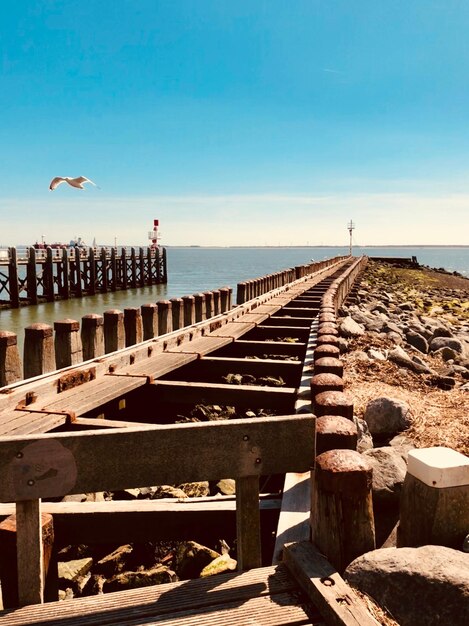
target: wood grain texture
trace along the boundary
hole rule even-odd
[[[44,599],[44,579],[42,532],[40,499],[36,499],[16,503],[17,548],[18,594],[20,606],[42,603]]]
[[[248,476],[236,479],[236,516],[237,538],[237,547],[238,569],[242,571],[245,570],[260,567],[262,563],[260,532],[259,497],[259,476]]]

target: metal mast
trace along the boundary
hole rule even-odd
[[[352,253],[352,233],[355,228],[355,225],[352,220],[351,220],[348,225],[349,237],[350,237],[349,242],[349,254],[351,257]]]

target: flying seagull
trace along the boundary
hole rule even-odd
[[[95,186],[98,186],[94,182],[85,177],[81,176],[76,178],[66,177],[57,177],[53,178],[50,184],[49,189],[52,191],[56,189],[61,183],[67,183],[72,187],[80,189],[84,189],[83,185],[86,183],[90,183]]]

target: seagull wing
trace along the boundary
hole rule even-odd
[[[67,182],[65,178],[61,177],[54,177],[50,183],[49,189],[52,191],[58,187],[61,183]]]
[[[97,186],[94,182],[87,178],[82,176],[70,180],[79,185],[80,185],[80,188],[83,188],[83,184],[85,183],[89,183],[95,186]]]

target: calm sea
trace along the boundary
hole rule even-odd
[[[101,313],[110,308],[124,308],[226,286],[232,286],[235,298],[237,283],[297,265],[348,253],[348,247],[248,248],[183,248],[171,247],[167,249],[168,267],[168,285],[159,285],[57,302],[0,311],[0,330],[9,330],[17,333],[21,344],[24,327],[35,322],[52,323],[57,320],[66,318],[79,319],[87,313]],[[354,248],[353,255],[416,257],[421,264],[458,272],[469,277],[469,246],[463,247],[412,247]]]

